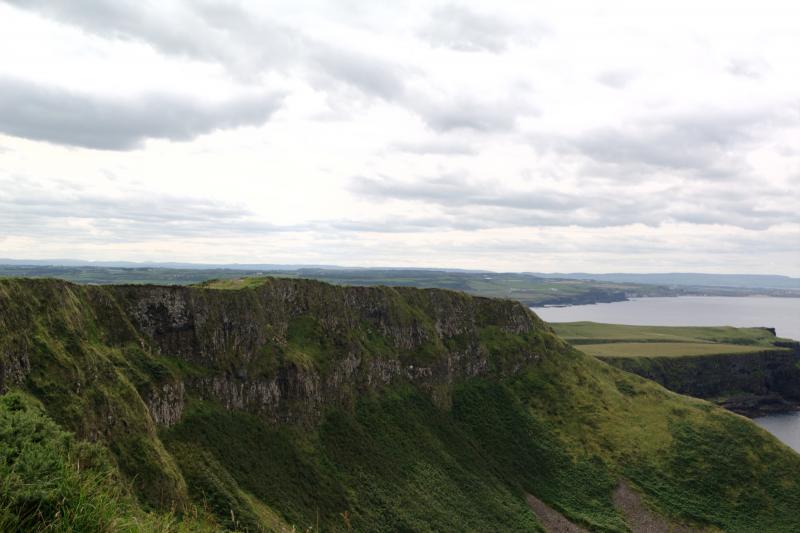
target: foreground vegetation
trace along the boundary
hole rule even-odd
[[[646,504],[673,522],[732,532],[797,531],[800,526],[800,457],[759,427],[706,402],[676,395],[654,383],[612,367],[568,346],[530,312],[514,304],[472,298],[448,292],[390,288],[349,289],[308,281],[266,280],[233,290],[84,287],[55,281],[0,280],[0,447],[3,526],[45,530],[192,530],[210,528],[243,531],[445,531],[462,530],[521,531],[542,530],[525,496],[533,494],[573,522],[595,531],[628,531],[625,518],[613,504],[612,493],[622,479],[643,495]],[[209,395],[203,383],[231,383],[236,394],[281,375],[285,386],[300,371],[311,396],[297,396],[274,413],[252,404],[232,405],[221,384]],[[369,385],[364,374],[341,374],[352,353],[379,368],[407,368],[383,385]],[[473,357],[464,374],[436,381],[436,374],[465,356]],[[340,383],[347,378],[353,383],[330,397],[313,383]],[[330,398],[311,411],[299,398]],[[155,412],[171,422],[157,424]]]
[[[146,512],[131,492],[128,484],[120,475],[107,449],[101,445],[76,440],[73,435],[60,428],[45,412],[41,404],[29,395],[17,392],[0,395],[0,531],[158,531],[162,532],[199,531],[212,531],[213,520],[198,519],[196,509],[194,517],[185,516],[180,519],[172,512]]]

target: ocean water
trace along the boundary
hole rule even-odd
[[[562,307],[532,308],[540,317],[549,322],[591,321],[622,324],[678,326],[723,326],[748,327],[772,327],[776,329],[778,336],[800,340],[800,298],[744,297],[718,297],[686,296],[688,297],[641,298],[620,302]]]
[[[783,442],[795,450],[800,453],[800,413],[793,413],[770,415],[753,419],[754,422],[774,435]]]
[[[726,325],[738,327],[775,327],[778,336],[800,340],[800,298],[740,297],[692,297],[670,298],[644,298],[621,302],[566,307],[534,308],[535,312],[546,321],[555,322],[588,321],[640,325],[688,326],[711,326]],[[800,452],[800,413],[787,413],[754,418],[755,423],[767,430],[796,451]]]

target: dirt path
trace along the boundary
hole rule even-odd
[[[588,530],[574,524],[557,511],[553,509],[533,495],[526,494],[526,500],[541,524],[548,533],[589,533]]]
[[[696,529],[673,523],[649,509],[641,500],[641,496],[622,481],[615,490],[613,496],[613,501],[616,508],[625,518],[628,525],[633,533],[699,533],[703,530]]]
[[[702,533],[703,530],[673,523],[648,508],[642,501],[641,496],[622,480],[613,493],[613,503],[618,512],[624,517],[626,522],[633,533]],[[526,500],[541,524],[548,533],[589,533],[588,530],[571,522],[559,512],[553,509],[533,495],[526,494]]]

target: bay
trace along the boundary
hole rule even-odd
[[[590,321],[621,324],[677,326],[723,326],[748,327],[775,327],[778,336],[800,340],[800,298],[748,297],[720,297],[688,296],[684,297],[661,297],[632,299],[628,301],[577,306],[532,308],[543,320],[550,322]]]
[[[753,419],[754,422],[774,435],[780,440],[798,452],[800,452],[800,413],[791,413],[770,415]]]

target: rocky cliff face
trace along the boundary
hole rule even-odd
[[[482,299],[448,291],[395,288],[338,287],[308,280],[265,279],[260,285],[240,290],[218,290],[189,287],[124,286],[80,286],[56,280],[0,280],[0,392],[22,387],[40,398],[57,422],[82,438],[106,443],[145,500],[159,506],[180,505],[187,500],[185,483],[158,436],[158,428],[179,424],[191,400],[209,400],[230,410],[245,410],[272,424],[316,425],[327,408],[350,408],[362,394],[405,383],[425,392],[439,407],[449,407],[453,384],[470,376],[509,375],[564,345],[537,316],[516,302]]]
[[[780,346],[791,350],[778,350],[752,354],[718,355],[686,357],[636,358],[602,358],[608,363],[657,382],[675,392],[713,401],[735,412],[750,416],[796,409],[800,404],[800,343],[785,343]]]
[[[326,405],[347,404],[357,394],[406,380],[430,392],[439,403],[448,404],[448,387],[458,379],[491,373],[510,374],[541,356],[548,347],[560,342],[534,314],[515,302],[466,297],[457,293],[435,290],[353,287],[338,287],[312,281],[272,279],[255,288],[232,291],[174,287],[119,287],[109,288],[133,324],[160,355],[179,358],[195,368],[181,383],[162,385],[151,392],[147,403],[155,420],[169,426],[179,418],[184,395],[188,392],[206,399],[215,400],[232,409],[246,409],[277,421],[315,421]],[[503,343],[503,358],[492,358],[493,343]]]
[[[25,383],[31,371],[30,354],[46,357],[39,366],[62,366],[73,386],[68,392],[80,396],[80,385],[96,378],[97,370],[93,350],[108,351],[109,358],[127,357],[128,379],[135,385],[153,421],[166,427],[179,421],[188,395],[216,401],[231,409],[246,409],[278,422],[314,422],[326,405],[349,404],[355,395],[407,380],[429,392],[439,404],[447,406],[449,386],[459,379],[486,374],[509,375],[543,355],[547,350],[563,345],[533,313],[516,302],[477,298],[449,291],[402,288],[339,287],[308,280],[265,279],[258,287],[236,290],[145,286],[81,287],[54,280],[9,281],[0,287],[0,330],[4,331],[0,352],[0,391]],[[163,361],[182,361],[180,369]]]

